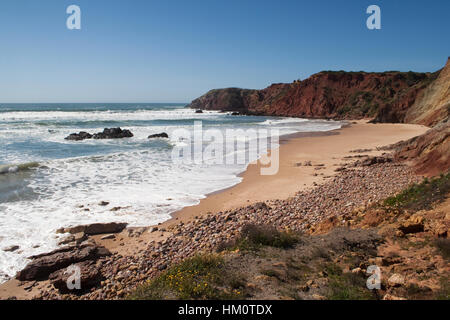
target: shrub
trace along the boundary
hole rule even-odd
[[[448,259],[446,260],[450,259],[450,239],[446,239],[440,238],[442,239],[436,239],[435,241],[435,245],[441,254],[443,258]]]
[[[329,291],[328,298],[331,300],[371,300],[376,298],[373,293],[367,289],[365,279],[358,275],[351,273],[344,273],[338,276],[331,276],[329,284]]]
[[[426,209],[431,209],[431,205],[434,203],[443,201],[446,197],[450,190],[450,173],[449,173],[430,179],[425,179],[419,184],[415,184],[395,196],[387,198],[384,202],[384,204],[390,207],[413,210],[416,211]]]
[[[291,248],[299,241],[298,236],[290,232],[279,232],[276,228],[269,226],[263,225],[247,224],[242,228],[240,237],[237,241],[237,247],[241,249],[255,249],[261,246],[268,246],[287,249],[287,248]]]
[[[139,300],[178,299],[232,299],[239,298],[242,294],[238,289],[228,290],[219,287],[227,281],[227,277],[223,270],[224,262],[222,258],[216,255],[204,254],[189,258],[178,264],[177,264],[147,283],[137,288],[132,294],[128,296],[128,299]],[[234,279],[232,285],[236,285]]]

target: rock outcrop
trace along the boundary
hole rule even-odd
[[[448,118],[449,90],[449,62],[445,68],[433,73],[402,72],[392,71],[378,73],[331,71],[325,71],[315,74],[303,81],[298,80],[291,83],[274,84],[262,90],[231,88],[212,90],[191,102],[189,107],[197,109],[232,111],[242,114],[341,119],[374,118],[376,122],[412,122],[431,126]]]
[[[69,135],[69,136],[65,138],[65,140],[80,141],[87,139],[91,139],[92,138],[92,134],[82,131],[78,133],[73,133]]]
[[[446,122],[436,126],[428,131],[424,134],[406,141],[400,142],[392,147],[395,149],[394,156],[395,160],[410,161],[418,174],[424,174],[432,176],[450,170],[450,122]]]
[[[163,132],[164,133],[153,134],[148,136],[148,139],[159,138],[167,138],[169,137],[167,133]]]
[[[87,132],[82,131],[78,133],[72,133],[64,139],[69,140],[76,141],[80,141],[88,139],[111,139],[128,138],[133,137],[133,135],[131,131],[126,129],[122,130],[119,126],[119,128],[105,128],[103,132],[101,132],[93,134],[93,135]]]
[[[52,273],[67,267],[72,264],[89,260],[94,261],[101,257],[107,256],[111,254],[106,248],[94,245],[94,244],[87,243],[76,246],[69,246],[58,249],[48,253],[30,257],[32,260],[24,269],[17,274],[16,278],[21,281],[38,280],[42,280],[48,277]]]
[[[405,122],[423,124],[430,126],[435,126],[436,124],[448,121],[450,113],[450,56],[446,65],[439,74],[438,78],[427,87],[418,97],[412,106],[407,112],[405,116]]]
[[[127,129],[122,130],[119,126],[119,128],[105,128],[103,132],[97,133],[93,135],[93,139],[109,139],[128,138],[133,137],[133,135],[130,130],[125,130]]]

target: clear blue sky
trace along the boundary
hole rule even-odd
[[[0,102],[188,102],[212,88],[235,86],[250,88],[262,88],[276,82],[290,82],[296,79],[302,79],[322,70],[359,70],[374,71],[395,70],[434,71],[442,67],[450,53],[450,0],[384,0],[307,1],[217,0],[153,1],[149,0],[0,0]],[[66,29],[66,8],[71,4],[80,5],[82,12],[82,30],[76,31]],[[366,8],[372,4],[380,5],[382,13],[382,30],[371,31],[366,28]]]

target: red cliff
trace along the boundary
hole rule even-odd
[[[433,73],[399,72],[393,71],[378,73],[334,71],[324,71],[313,75],[306,80],[283,84],[274,84],[262,90],[256,90],[233,88],[212,90],[191,103],[189,107],[199,109],[234,111],[247,114],[319,118],[348,119],[373,118],[375,122],[410,122],[431,125],[447,120],[449,115],[448,98],[449,76],[450,67],[448,62],[446,67],[440,71]],[[432,104],[436,99],[440,99],[439,106],[435,107],[429,116],[423,117],[423,109],[431,109],[427,105]]]

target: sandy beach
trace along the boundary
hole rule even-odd
[[[137,256],[144,250],[151,241],[160,242],[172,235],[171,228],[181,222],[187,224],[208,213],[212,213],[234,209],[256,203],[289,198],[299,192],[320,184],[336,174],[336,169],[355,155],[355,150],[359,150],[359,154],[378,155],[384,152],[375,149],[423,134],[429,129],[423,125],[400,124],[371,124],[364,120],[350,122],[352,123],[348,126],[330,133],[283,137],[280,142],[279,155],[280,162],[278,174],[265,176],[260,174],[260,163],[251,163],[242,175],[242,182],[228,189],[210,195],[201,201],[198,205],[186,208],[173,214],[173,218],[161,224],[156,228],[141,229],[138,235],[133,234],[134,228],[126,229],[111,239],[102,239],[102,234],[91,237],[95,242],[108,248],[111,252],[124,256]],[[10,296],[14,296],[18,298],[30,298],[48,286],[48,281],[37,283],[30,289],[16,280],[10,280],[0,286],[0,298],[4,299]]]

